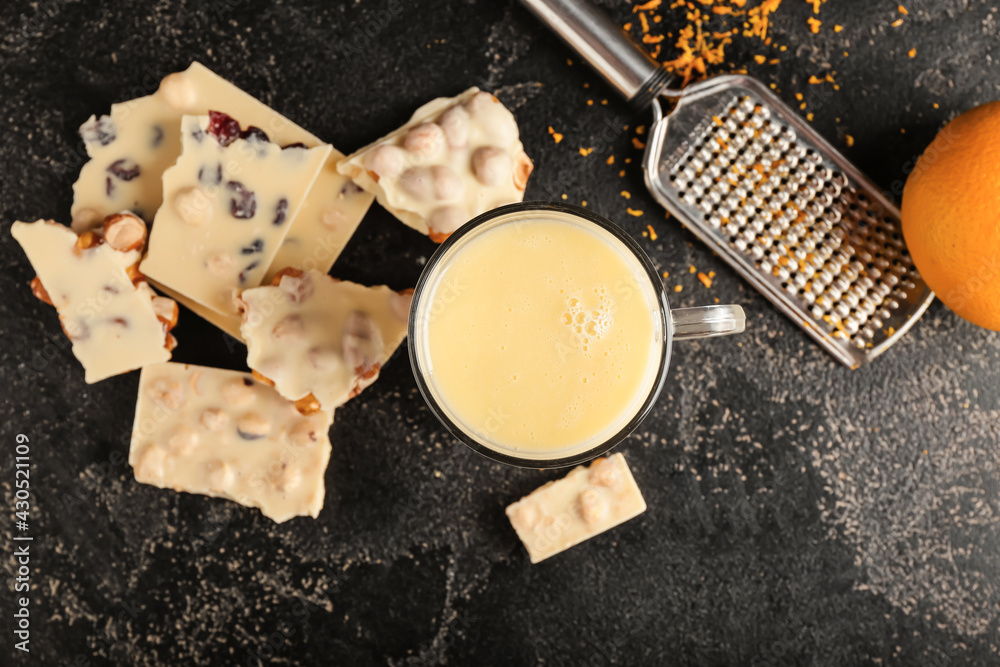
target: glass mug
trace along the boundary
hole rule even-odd
[[[449,237],[427,262],[413,293],[408,330],[409,357],[417,385],[430,410],[457,439],[491,460],[522,467],[545,468],[578,464],[604,454],[628,436],[650,412],[666,380],[672,341],[734,334],[744,331],[745,317],[742,307],[729,304],[671,310],[662,280],[647,256],[631,236],[611,221],[586,209],[558,203],[527,202],[499,207],[472,219]]]

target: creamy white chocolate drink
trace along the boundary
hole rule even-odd
[[[414,334],[429,390],[441,411],[463,431],[491,449],[513,456],[540,459],[569,457],[592,448],[614,436],[635,417],[652,392],[662,363],[664,334],[658,294],[639,259],[609,231],[570,215],[547,210],[501,217],[462,239],[444,255],[418,296]]]

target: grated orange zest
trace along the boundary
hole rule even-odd
[[[645,11],[651,11],[656,9],[660,7],[662,0],[650,0],[643,4],[635,6],[633,9],[633,13]]]
[[[680,77],[682,86],[705,77],[711,69],[726,65],[725,50],[737,37],[759,39],[765,46],[787,52],[787,45],[772,45],[771,20],[783,0],[673,0],[669,2],[651,0],[633,5],[631,14],[638,15],[637,21],[627,23],[625,27],[639,40],[649,45],[653,56],[666,70]],[[686,23],[675,34],[668,31],[658,34],[657,25],[663,22],[666,26],[673,22],[663,20],[661,12],[674,11],[684,16]],[[778,64],[778,59],[761,54],[753,58],[757,64]],[[827,0],[805,0],[817,15]],[[821,24],[818,19],[810,17],[810,31],[817,34]],[[731,71],[746,72],[730,63]],[[672,47],[667,43],[673,39]]]

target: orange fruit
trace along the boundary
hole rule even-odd
[[[906,181],[901,208],[903,233],[915,266],[931,289],[955,313],[974,324],[1000,331],[1000,101],[979,106],[963,113],[945,126],[921,156]]]

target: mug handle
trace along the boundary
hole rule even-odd
[[[745,328],[745,313],[740,305],[711,305],[709,306],[674,309],[670,311],[673,327],[673,340],[683,340],[730,335],[743,332]]]

